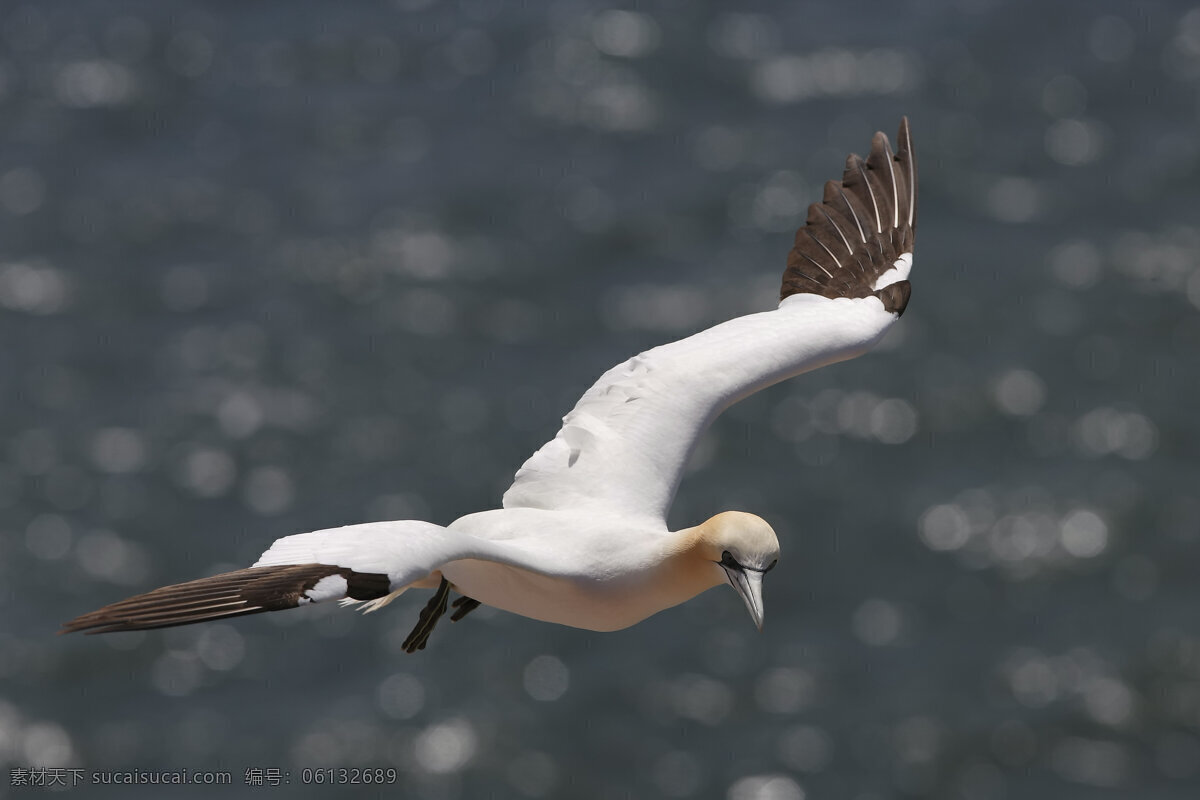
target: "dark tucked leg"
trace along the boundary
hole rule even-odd
[[[427,641],[437,622],[446,611],[448,598],[451,586],[448,580],[443,577],[437,589],[420,613],[418,622],[401,646],[406,653],[412,653],[425,648]]]
[[[455,610],[450,619],[453,623],[462,619],[469,613],[481,605],[479,601],[464,595],[459,597],[453,602],[452,606]]]

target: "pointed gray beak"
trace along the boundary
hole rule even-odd
[[[763,628],[764,616],[762,593],[763,572],[722,566],[730,582],[744,601],[753,621],[760,632]]]

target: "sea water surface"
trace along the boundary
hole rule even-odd
[[[248,3],[81,0],[5,3],[0,11],[0,756],[0,795],[25,798],[45,790],[12,785],[58,774],[82,797],[286,797],[858,799],[1195,798],[1200,792],[1200,423],[1196,359],[1200,346],[1200,7],[1184,2],[707,3],[478,0]],[[414,517],[442,523],[497,504],[513,473],[599,373],[635,352],[773,303],[792,234],[849,151],[865,152],[874,130],[893,131],[909,115],[922,173],[912,304],[879,352],[772,388],[729,410],[703,439],[670,516],[676,528],[729,508],[759,512],[780,532],[784,559],[766,581],[766,631],[756,633],[739,600],[723,587],[618,634],[580,632],[481,609],[410,657],[399,648],[425,598],[416,593],[371,616],[325,607],[145,634],[55,637],[60,622],[135,592],[249,564],[276,536],[361,521]],[[92,785],[154,770],[227,772],[231,783],[217,788]],[[345,785],[364,768],[382,768],[385,785]]]

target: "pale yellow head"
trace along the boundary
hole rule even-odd
[[[767,522],[756,515],[735,511],[728,511],[715,515],[696,528],[696,554],[713,564],[713,569],[718,569],[743,599],[757,627],[761,630],[764,617],[762,594],[762,578],[778,561],[780,550],[776,534]]]

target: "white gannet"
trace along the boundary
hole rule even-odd
[[[412,587],[436,589],[404,647],[410,652],[422,648],[455,589],[454,621],[481,603],[543,621],[599,631],[623,629],[723,582],[733,585],[760,630],[764,616],[761,582],[779,558],[779,543],[772,528],[756,515],[728,510],[680,532],[667,530],[666,515],[697,439],[719,413],[742,398],[794,375],[863,354],[878,342],[907,306],[916,214],[917,172],[908,121],[903,119],[894,155],[884,133],[875,133],[868,159],[849,155],[841,182],[827,181],[822,202],[809,206],[806,225],[797,231],[783,277],[778,308],[726,321],[689,337],[637,355],[605,372],[563,419],[562,429],[521,466],[499,509],[470,514],[445,527],[415,520],[373,522],[286,536],[275,541],[250,568],[160,588],[104,607],[65,623],[63,631],[111,632],[173,626],[337,600],[375,611]]]

